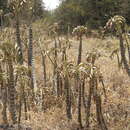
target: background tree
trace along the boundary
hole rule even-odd
[[[61,2],[59,6],[55,11],[55,20],[59,21],[59,20],[63,22],[65,30],[67,25],[66,23],[71,23],[71,26],[84,25],[89,25],[87,26],[93,28],[97,28],[100,26],[104,26],[108,18],[112,17],[115,15],[120,15],[125,16],[129,23],[130,21],[129,15],[130,9],[129,10],[130,0],[99,0],[101,1],[97,0],[94,1],[90,0],[61,0]]]
[[[0,0],[0,9],[1,9],[5,11],[7,10],[7,6],[8,0]]]

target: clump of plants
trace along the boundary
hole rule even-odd
[[[128,36],[127,31],[128,33],[127,28],[126,19],[124,17],[116,15],[116,16],[113,17],[109,19],[104,28],[105,29],[110,30],[114,30],[119,39],[119,43],[120,49],[119,48],[120,52],[121,60],[120,64],[123,65],[124,68],[129,76],[130,76],[130,65],[128,59],[129,57],[130,59],[130,43],[128,41]],[[126,53],[126,49],[128,52],[128,53]],[[128,54],[128,56],[126,55]]]

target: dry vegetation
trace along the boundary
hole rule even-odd
[[[28,27],[24,26],[20,27],[23,46],[24,63],[23,68],[18,67],[16,62],[13,63],[14,71],[16,67],[16,72],[23,80],[17,79],[16,90],[17,94],[16,98],[16,114],[21,117],[20,123],[26,126],[28,126],[34,130],[72,130],[83,129],[80,125],[85,126],[86,124],[86,109],[84,106],[84,101],[81,100],[81,104],[82,123],[78,120],[79,116],[79,101],[80,97],[78,94],[79,90],[76,83],[80,82],[79,80],[82,76],[78,78],[70,78],[74,75],[70,75],[69,80],[71,88],[72,93],[71,94],[71,115],[67,115],[66,110],[67,105],[66,96],[66,90],[63,85],[59,95],[57,91],[57,84],[54,83],[58,80],[53,80],[57,74],[57,68],[61,69],[59,68],[66,62],[72,62],[73,66],[77,64],[78,50],[79,46],[79,42],[76,38],[69,35],[69,37],[65,36],[59,36],[51,35],[51,37],[46,34],[47,27],[41,23],[37,23],[32,25],[33,35],[33,64],[31,67],[31,69],[27,67],[28,61],[28,52],[27,54],[28,46]],[[92,98],[91,112],[89,122],[89,130],[126,130],[130,130],[130,78],[127,74],[125,69],[121,65],[120,69],[119,66],[118,61],[116,56],[111,57],[112,52],[119,47],[119,42],[118,38],[112,37],[107,37],[104,39],[97,37],[82,37],[82,63],[87,63],[87,57],[89,53],[95,53],[100,55],[96,60],[94,64],[95,68],[99,68],[103,78],[103,82],[105,87],[105,93],[104,93],[102,84],[98,84],[98,88],[96,93],[100,95],[102,110],[101,114],[103,115],[107,128],[102,128],[102,124],[97,119],[96,109],[96,105],[97,101],[95,97]],[[13,35],[15,32],[13,28],[4,28],[0,33],[1,33],[0,37],[2,44],[10,43],[15,43],[15,35]],[[91,81],[91,75],[90,78],[85,81],[85,96],[81,95],[81,98],[85,97],[85,102],[88,103],[89,91],[90,86],[89,81]],[[31,72],[33,77],[34,89],[35,97],[32,97],[33,93],[30,88],[30,81],[28,78],[27,73],[30,73],[33,67],[33,72]],[[23,87],[24,85],[25,94],[29,94],[27,98],[26,97],[28,108],[27,112],[25,112],[24,107],[23,95]],[[7,79],[9,72],[5,70],[0,74],[2,80],[9,85]],[[3,60],[2,53],[0,54],[1,59],[0,64],[5,69],[7,68],[2,65],[6,65],[7,57]],[[66,80],[66,73],[64,73],[63,68],[60,71],[63,76],[62,83],[65,84]],[[62,50],[65,45],[66,49],[66,59],[62,60],[63,51]],[[7,109],[8,124],[10,124],[12,117],[9,116],[11,112]],[[0,116],[0,124],[4,124],[6,123],[2,116]],[[3,105],[1,100],[0,109],[1,115],[3,115]],[[57,44],[57,50],[53,48],[55,48],[55,40],[61,44]],[[16,60],[15,54],[11,51],[11,55]],[[19,106],[19,103],[22,101],[23,106]],[[46,67],[46,80],[45,77],[45,72],[44,67]],[[20,114],[18,109],[22,109]],[[8,73],[4,77],[4,73]],[[25,119],[27,115],[27,121]],[[85,128],[84,126],[84,130],[88,130]],[[97,106],[100,107],[99,103]],[[3,77],[6,79],[2,79]],[[13,76],[17,77],[16,75]],[[21,81],[24,80],[24,82]]]
[[[118,46],[118,39],[109,37],[103,40],[96,38],[84,38],[83,41],[83,61],[85,62],[86,51],[92,51],[90,50],[97,49],[103,56],[95,63],[99,66],[104,78],[104,82],[107,95],[106,101],[102,95],[102,106],[105,119],[107,121],[107,125],[109,129],[110,130],[129,130],[130,128],[130,122],[129,124],[130,116],[130,103],[129,99],[130,95],[130,82],[129,78],[124,70],[119,69],[118,66],[116,56],[115,58],[111,60],[110,56],[112,52],[113,49]],[[51,95],[50,95],[46,97],[48,101],[47,102],[51,104],[48,109],[46,113],[40,112],[31,112],[32,118],[31,116],[31,120],[26,122],[28,124],[34,128],[36,130],[77,130],[78,125],[77,120],[77,115],[76,104],[72,107],[74,107],[73,113],[73,117],[72,121],[68,122],[66,115],[65,103],[64,101],[60,99],[56,99]],[[70,50],[68,52],[68,59],[76,61],[77,57],[78,44],[76,40],[77,39],[71,38],[71,42],[72,41]],[[41,84],[39,83],[41,86],[43,77],[43,73],[41,73],[42,65],[41,67],[41,62],[38,57],[41,55],[38,53],[36,53],[35,57],[37,80],[41,79]],[[90,130],[100,130],[97,126],[97,122],[93,119],[91,119],[92,122]],[[92,108],[93,116],[95,116],[95,108],[94,104]],[[47,63],[48,65],[48,71],[51,71],[50,64],[51,63]],[[49,44],[48,45],[53,46],[51,40]],[[45,40],[41,42],[45,43],[49,41]],[[83,114],[83,115],[85,119],[85,115]],[[42,34],[41,37],[43,37]]]

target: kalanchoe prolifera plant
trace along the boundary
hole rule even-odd
[[[76,26],[78,27],[74,28],[72,33],[75,37],[76,35],[78,40],[79,38],[80,43],[79,41],[79,53],[78,51],[79,55],[78,53],[78,59],[77,64],[80,64],[82,55],[82,36],[86,34],[87,32],[87,27],[83,26]]]
[[[77,39],[79,40],[79,44],[78,57],[77,64],[78,66],[81,62],[82,54],[82,39],[83,35],[87,33],[87,27],[81,26],[76,26],[78,27],[74,28],[72,34],[75,36],[77,36]],[[81,88],[82,86],[80,82],[80,77],[79,79],[78,74],[76,74],[76,82],[78,90],[78,122],[81,129],[83,127],[82,123],[81,114]]]
[[[26,4],[27,0],[9,0],[8,4],[9,4],[9,7],[12,8],[13,11],[15,11],[14,13],[17,13],[18,12],[21,11],[21,7],[24,7],[24,5]],[[17,12],[16,11],[17,11]]]
[[[126,19],[124,17],[116,15],[117,16],[115,16],[108,20],[108,22],[107,22],[105,27],[104,28],[105,30],[109,30],[116,31],[114,32],[118,35],[120,43],[120,49],[121,57],[121,61],[128,75],[130,76],[130,68],[129,64],[127,60],[126,52],[126,48],[128,49],[128,54],[130,54],[129,45],[129,44],[126,39],[127,33],[127,28]],[[125,44],[126,41],[127,45],[127,47]]]
[[[76,26],[78,27],[74,28],[72,33],[73,35],[79,37],[77,38],[81,37],[87,33],[87,27],[83,26]]]
[[[116,34],[119,35],[119,33],[122,33],[126,32],[126,19],[124,17],[116,15],[116,16],[113,17],[109,19],[104,28],[106,30],[111,30],[116,31]]]
[[[59,38],[59,23],[52,23],[54,24],[50,26],[49,29],[49,34],[52,38],[54,41],[54,46],[53,51],[54,49],[53,58],[54,62],[53,67],[53,76],[55,80],[53,80],[53,88],[57,88],[56,89],[57,96],[59,96],[59,89],[60,87],[58,81],[59,83],[59,73],[57,72],[58,62],[58,49],[61,48],[61,44]],[[58,45],[59,42],[59,47]]]
[[[25,5],[27,1],[28,0],[9,0],[8,3],[9,9],[11,10],[16,22],[16,26],[15,24],[16,28],[16,34],[17,44],[20,50],[18,51],[20,51],[20,55],[19,56],[21,60],[19,61],[21,65],[22,63],[23,65],[23,53],[21,40],[20,35],[20,23],[19,16]]]

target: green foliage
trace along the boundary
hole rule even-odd
[[[68,22],[69,24],[70,22],[71,26],[83,25],[87,24],[87,26],[93,28],[97,28],[100,26],[104,26],[108,18],[109,18],[115,15],[120,15],[125,16],[129,23],[130,21],[129,14],[130,10],[129,8],[130,4],[130,0],[94,0],[62,0],[60,5],[55,11],[55,19],[59,21],[62,21],[62,26],[63,24],[65,29],[67,25]]]
[[[4,10],[5,12],[7,9],[7,4],[8,0],[0,0],[0,9]]]

